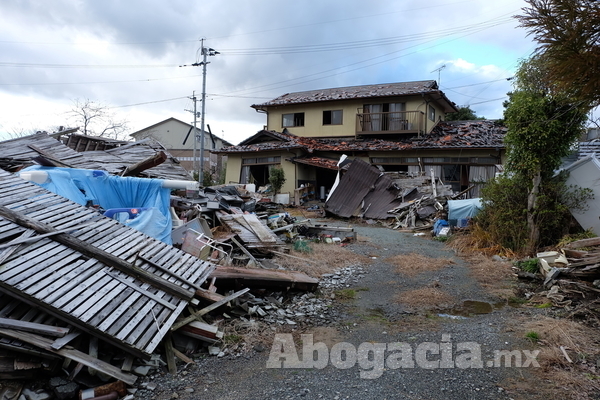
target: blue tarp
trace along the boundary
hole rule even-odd
[[[458,220],[470,218],[476,215],[482,207],[481,198],[473,198],[475,199],[457,200],[448,200],[448,220]]]
[[[65,168],[31,166],[22,171],[43,171],[48,173],[49,179],[39,185],[50,191],[82,205],[88,205],[88,200],[104,209],[121,208],[150,208],[133,219],[128,219],[121,222],[168,244],[172,244],[171,237],[172,222],[170,212],[170,189],[162,188],[162,180],[130,177],[121,177],[108,175],[105,171]]]

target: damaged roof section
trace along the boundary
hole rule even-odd
[[[288,93],[262,104],[252,105],[253,108],[258,109],[269,106],[315,102],[339,100],[394,96],[439,93],[437,83],[433,80],[422,81],[406,82],[357,86],[316,90]]]
[[[218,153],[240,153],[262,151],[271,151],[295,149],[302,149],[308,153],[319,151],[347,152],[352,151],[391,151],[429,149],[464,148],[488,148],[492,149],[505,148],[503,143],[507,128],[495,121],[487,120],[479,121],[447,121],[439,122],[429,134],[396,140],[370,139],[364,139],[360,140],[344,138],[336,139],[320,139],[296,136],[288,132],[261,131],[237,145],[220,149]]]
[[[390,216],[387,212],[402,202],[398,198],[401,194],[401,189],[397,187],[392,179],[371,165],[359,159],[355,159],[341,179],[339,184],[328,199],[325,205],[325,210],[340,217],[348,218],[354,216],[361,216],[365,218],[385,219]]]
[[[11,172],[15,172],[25,167],[36,164],[47,166],[101,170],[117,175],[121,174],[132,166],[154,158],[162,152],[164,156],[158,165],[148,164],[149,168],[140,171],[138,175],[144,177],[165,179],[192,180],[188,172],[181,166],[176,158],[170,155],[164,146],[152,139],[148,139],[138,142],[128,142],[76,135],[77,140],[70,143],[78,149],[89,150],[80,152],[76,151],[45,133],[39,133],[23,137],[2,142],[0,146],[0,168]],[[64,136],[62,140],[68,143],[70,136]],[[105,150],[89,151],[103,146]]]
[[[147,236],[112,219],[100,215],[94,210],[77,204],[0,169],[0,264],[0,290],[21,301],[39,308],[58,319],[107,342],[138,357],[149,358],[194,294],[196,289],[214,269],[214,265]]]

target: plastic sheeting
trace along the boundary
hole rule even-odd
[[[32,166],[22,171],[45,171],[48,175],[48,179],[39,185],[50,191],[82,205],[86,205],[90,202],[105,209],[118,208],[150,208],[133,219],[126,219],[123,223],[168,244],[172,244],[171,235],[172,222],[170,212],[170,189],[162,188],[162,180],[130,177],[121,177],[108,175],[106,171]]]
[[[481,198],[473,198],[475,199],[457,200],[448,200],[448,220],[459,220],[463,219],[470,218],[476,215],[482,207]]]

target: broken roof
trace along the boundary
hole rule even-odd
[[[341,217],[361,216],[365,218],[386,219],[389,211],[402,202],[398,198],[402,191],[390,177],[368,163],[356,158],[350,165],[347,171],[342,177],[337,187],[334,188],[324,207],[326,211]]]
[[[86,137],[90,139],[85,143],[105,143],[109,142],[116,147],[101,151],[90,151],[78,152],[69,147],[45,133],[39,133],[32,135],[1,142],[0,149],[0,168],[9,171],[16,171],[24,167],[35,164],[87,169],[104,170],[112,174],[120,174],[125,168],[154,155],[161,151],[165,152],[168,156],[167,160],[162,164],[144,171],[139,175],[152,178],[184,180],[192,180],[188,172],[181,166],[176,158],[169,155],[167,150],[158,142],[152,139],[147,139],[137,142],[125,142],[106,139],[99,140],[94,137]]]
[[[93,209],[82,206],[8,173],[0,169],[0,243],[9,247],[0,248],[0,290],[19,300],[44,310],[55,317],[139,357],[149,357],[193,296],[195,289],[193,285],[199,286],[214,269],[213,265],[149,237],[134,229],[99,214]],[[34,243],[7,244],[15,239],[34,238]],[[47,232],[55,232],[45,237],[38,237]]]
[[[326,89],[289,93],[285,94],[265,103],[252,105],[256,109],[261,109],[265,107],[281,105],[352,99],[372,98],[396,96],[424,94],[441,94],[446,101],[454,107],[453,105],[439,89],[435,80],[366,85]]]
[[[287,132],[261,131],[236,146],[227,147],[215,152],[222,153],[241,153],[261,151],[278,151],[292,149],[302,149],[309,153],[316,151],[331,151],[335,152],[354,151],[387,151],[458,148],[504,148],[504,139],[507,129],[496,121],[490,120],[477,120],[475,121],[447,121],[439,122],[429,134],[396,140],[368,139],[357,140],[353,138],[323,139],[297,136]]]

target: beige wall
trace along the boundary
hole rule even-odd
[[[427,133],[433,128],[434,122],[427,120],[427,108],[424,99],[420,96],[411,96],[409,97],[380,98],[339,101],[333,101],[269,107],[267,121],[267,129],[281,132],[283,128],[283,114],[304,112],[305,122],[304,127],[287,127],[288,131],[298,136],[313,137],[354,137],[356,132],[356,114],[363,108],[364,104],[373,104],[397,102],[406,102],[406,111],[421,111],[425,113]],[[323,112],[329,110],[343,110],[342,125],[322,125]],[[443,107],[434,102],[430,102],[436,110],[436,120],[444,119]]]
[[[185,145],[183,143],[190,128],[190,126],[177,120],[168,120],[165,122],[157,125],[153,127],[136,132],[134,137],[138,141],[145,139],[143,138],[151,137],[158,141],[168,149],[185,149],[189,150],[194,148],[193,139],[193,134],[191,131]],[[205,134],[204,140],[205,144],[205,149],[209,150],[212,149],[212,141],[209,134]],[[219,149],[223,147],[222,141],[219,139],[215,139],[216,148]],[[201,145],[199,141],[197,144],[197,149],[199,152]],[[199,125],[197,128],[199,135],[200,131]]]
[[[242,162],[242,158],[259,157],[268,157],[281,156],[281,168],[283,169],[286,180],[281,190],[281,193],[289,193],[293,197],[294,190],[296,187],[297,177],[295,164],[286,160],[286,158],[291,158],[295,156],[295,153],[285,152],[249,152],[245,153],[238,153],[228,154],[226,176],[225,183],[239,183],[241,172]]]

